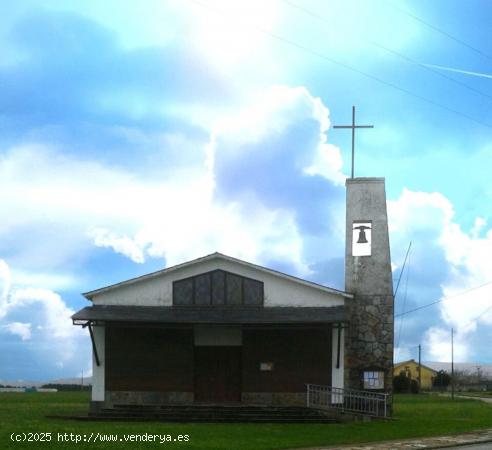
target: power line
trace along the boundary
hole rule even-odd
[[[492,60],[491,56],[462,40],[439,28],[433,25],[421,18],[398,6],[391,1],[387,0],[385,1],[395,9],[406,15],[419,22],[438,33],[443,35],[478,54],[488,59]]]
[[[464,325],[465,330],[468,326],[477,321],[477,320],[488,312],[492,310],[492,305],[490,305],[478,315]],[[405,316],[403,314],[400,324],[400,329],[397,341],[396,350],[397,351],[396,358],[400,350],[399,342],[401,337],[402,329],[402,323]],[[472,290],[477,289],[491,283],[492,281],[485,284],[471,289],[462,293],[456,295],[448,298],[457,297],[455,296],[461,295]],[[441,300],[428,305],[424,305],[423,308],[430,306],[446,299]],[[412,346],[410,347],[405,347],[405,349],[412,349],[417,346]],[[409,312],[416,311],[414,310],[408,311]],[[416,310],[421,309],[420,307]]]
[[[471,91],[482,96],[492,99],[492,95],[490,95],[465,83],[458,80],[430,67],[392,49],[386,47],[373,41],[368,41],[373,45],[405,60],[408,62],[417,66],[442,78],[446,79]]]
[[[476,321],[481,317],[487,313],[488,311],[492,310],[492,305],[490,305],[477,316],[473,319],[468,322],[465,326],[465,328],[469,325]]]
[[[395,315],[395,318],[398,317],[415,312],[420,310],[434,305],[440,303],[445,300],[446,300],[446,298],[442,298],[442,299],[436,301],[422,306],[405,312],[398,314]]]
[[[394,55],[414,65],[463,87],[475,93],[488,98],[492,100],[492,96],[463,82],[456,79],[415,60],[408,56],[387,47],[371,39],[367,39],[367,42],[376,47]],[[289,0],[281,0],[286,4],[301,11],[306,14],[320,21],[332,25],[331,21],[313,11],[294,3]]]
[[[361,70],[353,66],[334,59],[324,54],[284,37],[280,36],[253,24],[248,24],[249,27],[272,38],[310,54],[351,71],[384,85],[388,86],[394,89],[432,105],[462,117],[488,128],[492,128],[492,125],[481,121],[473,117],[454,109],[436,102],[421,95],[399,86],[391,82],[386,81],[376,76]],[[214,11],[216,13],[223,15],[227,15],[227,13],[219,9],[203,3],[198,0],[188,0],[199,5],[204,8]]]
[[[403,303],[403,309],[402,307],[403,312],[405,311],[405,307],[407,298],[408,286],[409,272],[410,266],[408,266],[406,274],[405,289]],[[404,319],[405,319],[405,315],[403,315],[400,320],[400,326],[398,335],[397,340],[397,347],[399,347],[399,343],[402,335]],[[409,257],[411,242],[410,243],[407,253],[406,257],[407,256]],[[403,270],[402,268],[402,272],[403,274]]]
[[[491,280],[481,285],[477,286],[476,286],[451,296],[445,297],[438,300],[430,303],[399,314],[395,315],[395,318],[415,312],[421,310],[450,299],[453,298],[466,294],[474,290],[476,290],[486,286],[492,284],[492,280]],[[485,315],[485,312],[481,313]]]
[[[407,260],[411,248],[412,242],[411,240],[410,242],[406,253],[402,267],[402,269],[399,276],[396,288],[394,294],[394,298],[396,298],[398,291],[400,283]]]

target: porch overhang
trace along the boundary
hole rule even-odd
[[[264,325],[271,324],[318,324],[347,322],[348,315],[344,306],[322,307],[265,307],[253,308],[187,307],[165,306],[131,306],[109,305],[98,305],[83,308],[72,316],[73,324],[78,325],[84,325],[90,322],[115,322],[161,324],[232,324],[236,325],[245,324],[249,325],[260,324]]]

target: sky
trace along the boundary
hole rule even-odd
[[[423,361],[450,361],[450,330],[455,329],[455,360],[492,364],[492,185],[489,178],[492,155],[492,10],[487,1],[353,0],[260,0],[238,1],[214,0],[82,1],[26,0],[4,4],[0,23],[0,380],[43,380],[91,374],[91,348],[87,330],[72,326],[70,315],[89,303],[81,293],[217,251],[343,290],[344,262],[345,179],[350,175],[350,132],[332,127],[349,123],[354,104],[358,123],[375,125],[356,134],[355,176],[386,178],[393,277],[400,284],[395,300],[395,360],[414,358],[421,343]]]

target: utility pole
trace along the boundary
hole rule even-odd
[[[418,347],[419,352],[418,361],[418,383],[419,391],[420,393],[421,387],[421,344],[419,344]]]
[[[454,330],[452,327],[451,332],[451,382],[452,396],[452,400],[454,400],[455,386],[454,381]]]

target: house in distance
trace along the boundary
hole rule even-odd
[[[91,409],[110,408],[116,404],[153,404],[232,403],[258,405],[306,405],[306,384],[391,393],[393,366],[393,293],[384,178],[352,178],[347,180],[345,282],[345,291],[336,290],[228,256],[216,253],[84,294],[93,304],[73,314],[73,323],[89,328],[93,349],[93,383]]]
[[[433,379],[437,376],[437,371],[427,366],[419,363],[412,359],[410,360],[403,361],[394,365],[394,376],[399,376],[402,372],[408,378],[412,380],[416,380],[419,384],[420,389],[429,390],[433,387]]]

